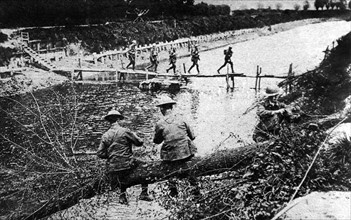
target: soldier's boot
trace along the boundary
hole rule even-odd
[[[176,180],[172,179],[170,181],[169,179],[168,186],[170,191],[169,195],[172,197],[178,197],[178,192]]]
[[[126,192],[124,192],[120,194],[119,199],[119,203],[121,204],[128,205],[128,201],[126,197]]]
[[[151,199],[148,193],[148,190],[147,185],[142,185],[142,191],[139,197],[139,200],[148,201],[153,201],[152,197]]]

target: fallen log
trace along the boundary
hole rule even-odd
[[[205,157],[194,157],[192,160],[182,164],[169,164],[161,161],[147,162],[142,162],[139,166],[134,169],[134,172],[127,176],[124,183],[129,187],[143,183],[147,183],[149,184],[165,180],[172,177],[183,177],[187,172],[191,172],[195,176],[205,176],[219,174],[228,171],[232,171],[248,165],[256,155],[265,150],[270,145],[266,142],[259,144],[253,144],[241,147],[235,149],[219,151]],[[78,203],[82,199],[87,199],[99,194],[103,193],[102,187],[102,183],[106,182],[107,178],[102,174],[101,174],[85,184],[84,186],[77,190],[57,199],[45,203],[36,211],[30,214],[23,214],[18,218],[21,219],[32,220],[42,218],[68,208]]]

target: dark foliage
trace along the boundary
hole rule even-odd
[[[247,166],[241,169],[202,179],[201,186],[203,197],[199,199],[191,195],[191,189],[188,184],[183,183],[183,193],[179,199],[175,200],[165,194],[160,200],[170,211],[175,219],[245,219],[266,220],[270,219],[281,209],[283,205],[289,202],[305,175],[317,151],[326,137],[325,133],[321,130],[311,130],[297,124],[284,124],[281,134],[265,144],[269,147],[264,150],[257,152],[255,157],[247,163]],[[305,74],[297,83],[298,90],[306,93],[301,107],[306,110],[334,113],[338,108],[331,109],[329,105],[341,107],[343,103],[343,98],[350,95],[350,55],[351,33],[338,40],[338,45],[320,65],[316,70]],[[325,150],[321,151],[296,196],[303,196],[312,191],[323,191],[338,190],[347,191],[351,190],[351,154],[350,141],[345,139]],[[301,92],[290,94],[290,101],[300,99]]]
[[[284,11],[260,10],[262,11],[250,10],[245,11],[240,11],[236,12],[232,15],[227,15],[204,17],[193,17],[185,19],[176,20],[172,19],[159,22],[131,22],[112,22],[108,24],[83,27],[74,26],[66,27],[62,27],[47,29],[38,28],[25,30],[29,32],[31,39],[37,39],[54,44],[66,38],[69,43],[76,43],[81,41],[83,47],[89,52],[100,52],[104,50],[112,50],[127,46],[130,41],[134,39],[140,44],[146,44],[169,41],[184,37],[194,36],[247,28],[261,27],[267,25],[271,25],[279,23],[308,18],[328,17],[341,14],[333,11],[328,12],[326,11],[319,13],[308,11]]]
[[[330,51],[320,65],[320,67],[301,76],[296,83],[298,88],[297,91],[305,91],[304,96],[309,100],[304,107],[305,111],[317,114],[330,114],[342,109],[344,104],[343,101],[346,97],[350,95],[351,91],[350,64],[351,56],[351,52],[349,48],[351,48],[351,32],[345,36],[338,40],[337,39],[338,46]],[[319,108],[315,108],[315,106],[319,106]]]
[[[0,43],[7,41],[8,38],[7,35],[1,32],[0,33]]]
[[[37,26],[60,25],[70,26],[76,24],[81,24],[104,23],[107,21],[126,20],[133,20],[137,18],[137,10],[141,10],[146,9],[150,11],[143,18],[152,19],[156,19],[171,16],[177,17],[191,15],[227,15],[231,12],[229,6],[216,6],[204,4],[198,5],[194,5],[194,0],[171,0],[167,1],[153,0],[136,0],[132,1],[116,0],[77,0],[73,1],[69,0],[10,0],[6,1],[0,1],[0,8],[6,8],[6,10],[0,10],[0,25],[5,26]]]
[[[10,58],[14,56],[13,55],[16,51],[15,49],[0,47],[0,66],[4,66],[8,65]]]

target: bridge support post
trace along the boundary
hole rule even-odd
[[[71,73],[71,80],[74,81],[74,70],[72,70]]]
[[[261,81],[261,77],[260,75],[262,71],[262,69],[258,64],[257,67],[256,73],[255,88],[256,93],[259,89],[260,90]]]
[[[258,87],[259,90],[261,90],[261,79],[262,79],[261,75],[262,71],[262,67],[260,67],[259,74]]]

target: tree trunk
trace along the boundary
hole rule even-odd
[[[159,181],[165,180],[171,177],[185,177],[190,171],[193,176],[204,176],[223,173],[223,172],[236,170],[240,167],[247,165],[258,152],[264,150],[269,144],[261,143],[263,144],[254,144],[234,149],[219,151],[209,156],[203,158],[195,157],[192,160],[185,163],[172,163],[172,164],[159,161],[151,162],[142,162],[129,175],[125,177],[125,183],[128,187],[144,183],[153,183]],[[54,201],[49,201],[36,211],[28,216],[28,214],[22,214],[21,219],[36,219],[44,217],[77,204],[80,199],[87,199],[101,193],[101,183],[106,181],[106,177],[102,175],[87,183],[87,184],[83,187],[60,198]]]

